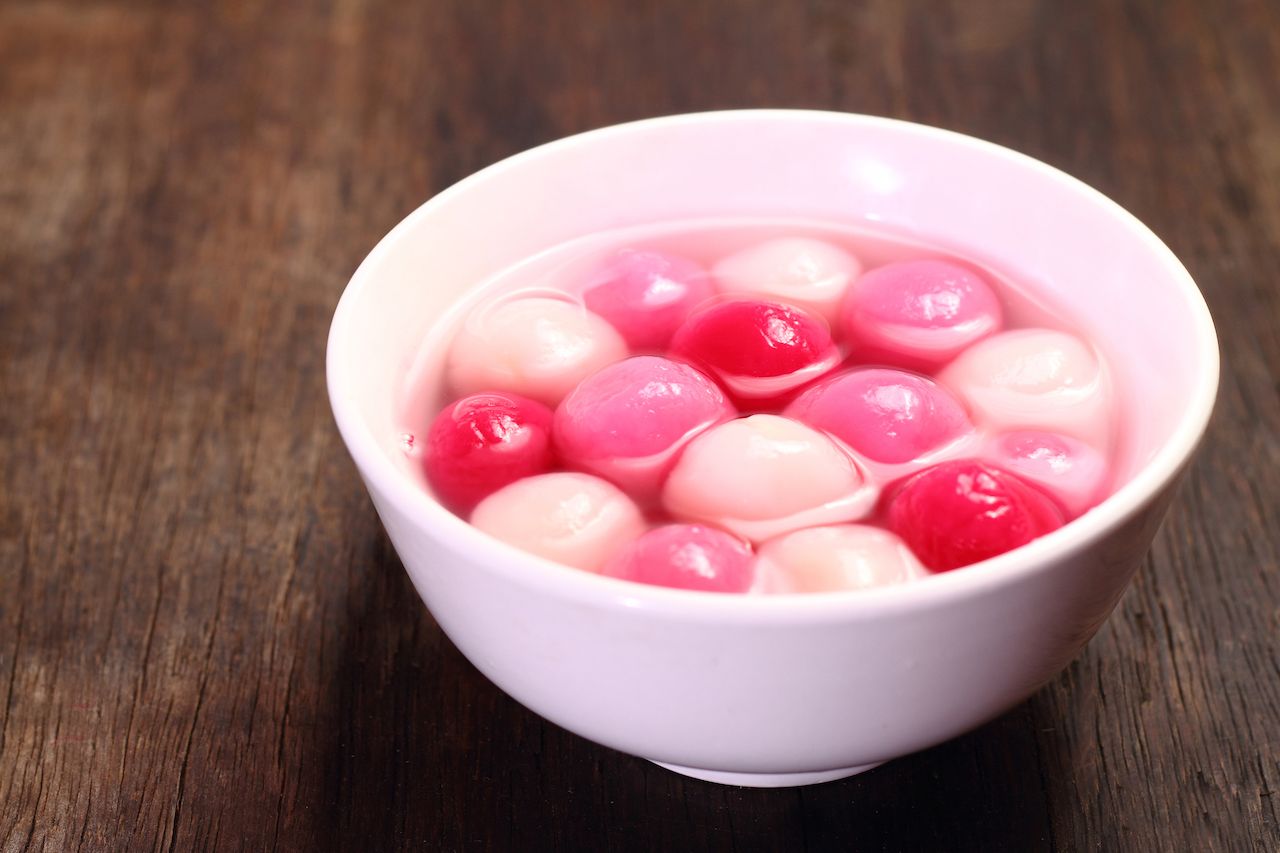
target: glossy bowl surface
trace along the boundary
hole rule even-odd
[[[581,134],[516,155],[469,177],[425,203],[391,231],[356,270],[335,313],[328,345],[328,386],[336,422],[406,570],[441,628],[486,677],[533,711],[587,738],[698,777],[749,785],[790,785],[835,779],[956,736],[1012,707],[1058,673],[1097,630],[1117,603],[1146,551],[1209,420],[1218,384],[1218,349],[1212,321],[1192,278],[1165,245],[1134,217],[1090,187],[1032,158],[970,137],[914,124],[851,114],[769,110],[695,114],[648,120]],[[441,507],[424,487],[400,445],[405,394],[429,394],[441,354],[422,351],[425,333],[479,281],[542,250],[595,231],[674,220],[746,215],[808,218],[882,228],[955,251],[1011,275],[1065,305],[1105,350],[1127,406],[1118,458],[1124,485],[1100,505],[1062,529],[996,559],[912,584],[863,592],[771,597],[719,596],[635,585],[554,565],[487,537]]]

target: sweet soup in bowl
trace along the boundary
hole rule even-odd
[[[1076,330],[1065,311],[976,264],[883,234],[803,221],[723,221],[668,224],[583,236],[510,267],[478,286],[423,347],[444,350],[443,387],[449,398],[421,434],[407,425],[401,436],[437,499],[486,533],[542,557],[602,575],[691,590],[748,593],[821,592],[907,582],[981,562],[1057,529],[1098,503],[1108,490],[1119,399],[1102,349]],[[405,424],[421,422],[422,413],[406,407]]]
[[[1208,421],[1219,366],[1213,327],[1196,286],[1166,246],[1122,208],[1067,175],[1012,151],[944,131],[866,116],[792,111],[751,111],[671,117],[610,128],[555,142],[492,166],[428,201],[384,238],[355,273],[338,307],[329,338],[328,381],[336,421],[394,547],[436,622],[484,675],[530,709],[585,737],[699,778],[750,785],[796,785],[842,777],[957,735],[1010,708],[1059,672],[1106,620],[1142,560]]]

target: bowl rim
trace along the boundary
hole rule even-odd
[[[1047,571],[1046,565],[1073,556],[1131,519],[1184,470],[1206,432],[1218,392],[1220,364],[1216,330],[1201,291],[1177,257],[1145,224],[1112,199],[1080,180],[1033,157],[977,137],[914,122],[864,114],[802,109],[742,109],[675,114],[612,125],[564,137],[514,154],[473,173],[426,200],[387,233],[358,266],[341,295],[330,326],[326,355],[327,390],[336,425],[366,484],[387,497],[397,509],[452,550],[468,554],[472,561],[512,582],[580,603],[657,613],[674,618],[777,624],[840,621],[945,606]],[[479,531],[447,510],[387,458],[353,404],[342,394],[350,372],[340,357],[362,295],[374,285],[374,268],[436,208],[476,185],[557,152],[655,128],[763,121],[873,127],[977,150],[1033,170],[1096,203],[1164,265],[1197,330],[1198,361],[1203,365],[1182,417],[1169,438],[1132,479],[1088,512],[1053,532],[995,558],[909,583],[867,589],[786,595],[731,595],[649,586],[574,569],[528,553]]]

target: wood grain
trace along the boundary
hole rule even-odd
[[[1111,2],[600,2],[164,2],[7,0],[0,12],[0,850],[829,850],[1280,850],[1280,30],[1280,6],[1267,0]],[[526,712],[486,682],[445,640],[412,592],[333,429],[322,384],[326,324],[347,277],[375,241],[419,202],[473,170],[528,146],[586,128],[670,112],[745,106],[805,106],[893,115],[979,135],[1056,164],[1116,198],[1170,243],[1203,288],[1222,335],[1224,379],[1214,427],[1134,588],[1079,661],[1026,704],[973,734],[854,779],[801,790],[756,791],[701,784],[580,740]]]

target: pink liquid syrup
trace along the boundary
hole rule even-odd
[[[522,504],[509,494],[481,511],[491,534],[561,562],[643,582],[691,589],[762,593],[828,591],[917,581],[1014,548],[1085,513],[1113,490],[1125,417],[1104,349],[1035,287],[949,247],[861,227],[794,219],[735,218],[675,222],[596,233],[557,245],[479,282],[428,333],[399,397],[400,449],[412,475],[464,519],[501,489],[506,469],[519,482]],[[910,323],[892,323],[898,293],[917,287],[893,265],[938,261],[978,280],[956,286],[968,298],[941,339],[920,312],[951,310],[946,298],[912,302]],[[558,514],[539,506],[539,477],[566,471],[608,481],[575,502],[559,479],[553,497],[567,507]],[[440,413],[475,393],[517,396],[500,401],[501,417],[441,424]],[[555,320],[556,359],[521,337],[541,320],[537,305],[552,304]],[[789,284],[788,257],[813,240],[807,273],[818,273],[809,291]],[[591,558],[574,561],[573,529],[593,529]],[[634,546],[637,514],[659,547]],[[702,538],[681,550],[678,533],[692,525]],[[629,539],[605,555],[598,544],[614,535]],[[467,458],[466,442],[482,432],[488,442]],[[530,532],[529,514],[545,515],[547,528]],[[740,553],[769,554],[744,570]],[[719,324],[707,333],[695,324],[707,313]],[[627,518],[626,534],[607,528],[612,518]],[[777,309],[737,310],[744,301]],[[462,478],[456,500],[447,477]],[[862,304],[848,293],[864,282]],[[504,536],[504,525],[520,528],[519,537]],[[646,275],[661,282],[646,291]]]

